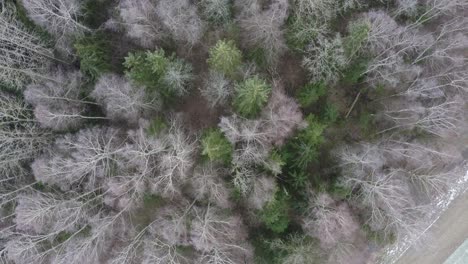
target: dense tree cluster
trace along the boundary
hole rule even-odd
[[[0,263],[39,263],[70,264],[78,263],[239,264],[346,264],[375,263],[384,246],[418,237],[433,213],[435,200],[449,192],[466,171],[466,151],[461,140],[466,131],[468,79],[466,53],[468,46],[467,0],[398,0],[378,1],[356,0],[94,0],[0,0]]]

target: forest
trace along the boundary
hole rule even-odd
[[[468,157],[468,0],[0,0],[0,263],[19,264],[381,264],[384,248],[420,235],[431,216],[438,197],[448,193],[465,174]]]

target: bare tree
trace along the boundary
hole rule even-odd
[[[174,1],[170,0],[160,0],[157,6],[156,12],[162,23],[169,32],[174,40],[183,44],[194,45],[198,43],[204,32],[204,24],[197,13],[197,6],[192,4],[189,0],[178,0]]]
[[[72,38],[82,35],[86,32],[90,32],[91,30],[79,22],[78,23],[78,18],[83,15],[83,2],[78,0],[21,0],[22,3],[32,21],[46,29],[50,33],[57,38],[57,47],[66,52],[71,53],[71,44]]]
[[[359,229],[359,225],[353,216],[350,209],[346,203],[338,203],[331,198],[327,193],[319,193],[315,198],[315,199],[309,202],[309,206],[310,206],[308,215],[304,219],[302,225],[307,234],[318,238],[323,249],[330,249],[345,241],[352,242],[356,234]]]
[[[317,245],[306,236],[297,234],[292,234],[287,237],[287,240],[277,239],[273,240],[269,245],[272,250],[278,251],[285,252],[286,256],[282,259],[282,263],[287,264],[293,264],[314,263],[318,259],[322,259],[324,254]]]
[[[190,253],[190,257],[177,247],[181,245],[188,246],[187,235],[188,222],[189,213],[193,205],[184,200],[180,202],[167,204],[156,211],[152,222],[143,227],[138,233],[133,229],[125,238],[125,245],[118,246],[110,263],[114,264],[137,263],[153,263],[188,264],[196,256]]]
[[[104,107],[107,117],[114,120],[125,120],[130,123],[134,123],[138,121],[141,116],[143,110],[148,109],[158,109],[160,106],[160,102],[155,99],[151,101],[146,99],[146,97],[144,89],[140,87],[135,87],[127,80],[123,77],[113,74],[105,74],[97,82],[95,88],[91,94],[91,96],[97,100]]]
[[[399,239],[405,236],[418,234],[422,218],[427,215],[429,208],[426,201],[418,201],[414,192],[410,187],[409,180],[402,168],[387,168],[384,153],[377,145],[362,144],[351,148],[346,148],[339,152],[339,156],[342,162],[344,176],[341,182],[344,186],[353,190],[359,190],[359,194],[355,198],[358,203],[365,207],[369,218],[367,222],[373,230],[379,230],[388,235],[393,234]]]
[[[148,48],[153,48],[159,41],[167,39],[170,35],[175,41],[182,44],[195,45],[202,37],[204,30],[204,24],[197,13],[197,6],[186,0],[169,1],[165,0],[160,1],[150,0],[135,1],[129,0],[122,0],[118,8],[123,25],[127,31],[127,35],[136,40],[141,45]]]
[[[119,172],[114,183],[117,198],[118,197],[133,200],[141,198],[145,191],[166,197],[172,198],[180,193],[180,187],[187,181],[194,162],[194,154],[197,147],[197,141],[183,130],[179,120],[173,118],[168,129],[157,136],[148,135],[146,131],[147,124],[143,124],[139,129],[129,132],[129,139],[126,145],[118,154],[119,160],[123,161],[119,166]]]
[[[177,96],[182,96],[187,94],[191,83],[193,79],[192,66],[191,64],[187,63],[180,59],[176,59],[171,63],[169,64],[163,77],[163,80],[166,85],[170,87],[171,92],[172,92]]]
[[[250,48],[260,47],[265,51],[267,59],[271,63],[275,63],[277,60],[287,48],[285,42],[283,35],[282,27],[288,15],[288,1],[280,0],[274,0],[270,5],[268,9],[260,12],[262,13],[253,13],[246,17],[240,20],[240,27],[243,29],[244,41]]]
[[[157,2],[152,0],[142,0],[138,1],[130,0],[122,0],[119,4],[118,9],[122,23],[122,24],[126,30],[126,34],[131,38],[135,40],[144,47],[153,49],[157,42],[163,39],[167,35],[164,31],[163,26],[157,18],[156,9]]]
[[[14,16],[15,11],[12,5],[2,1],[0,4],[1,9],[0,14],[0,81],[12,86],[18,90],[22,90],[24,85],[33,80],[47,78],[46,73],[51,59],[54,58],[52,51],[46,47],[41,39],[26,29]]]
[[[231,2],[227,0],[202,0],[199,4],[202,10],[202,13],[205,18],[216,24],[219,24],[224,23],[230,20],[231,18]]]
[[[32,117],[32,113],[26,104],[16,97],[0,92],[0,175],[2,175],[0,183],[5,183],[11,180],[20,179],[25,173],[24,169],[25,162],[34,158],[43,146],[47,144],[50,138],[50,134],[40,129],[37,123]]]
[[[189,245],[188,215],[189,210],[191,209],[192,205],[187,202],[182,202],[179,204],[173,205],[169,205],[158,209],[157,215],[154,219],[150,227],[149,232],[157,235],[162,239],[169,245]]]
[[[302,18],[309,16],[314,17],[325,22],[332,20],[336,17],[340,9],[340,5],[339,1],[333,0],[294,0],[295,7],[295,11],[298,16]]]
[[[63,190],[73,189],[77,184],[82,185],[89,190],[93,190],[102,185],[102,181],[112,173],[114,167],[118,163],[115,158],[117,153],[121,151],[119,147],[121,143],[117,130],[109,128],[96,128],[80,130],[77,134],[73,135],[68,134],[56,140],[54,152],[39,158],[34,161],[32,165],[33,172],[36,180],[46,183],[59,186]]]
[[[180,250],[174,245],[169,244],[166,242],[158,238],[147,238],[143,240],[143,261],[140,263],[147,264],[186,264],[191,263],[189,259],[180,253]]]
[[[447,95],[454,94],[458,94],[462,95],[468,93],[468,74],[462,68],[456,67],[447,67],[441,71],[433,74],[421,74],[404,88],[404,90],[398,94],[409,98],[407,100],[428,99],[441,99]]]
[[[409,129],[418,128],[436,136],[445,137],[452,135],[457,135],[463,127],[464,118],[463,114],[464,112],[463,103],[460,98],[456,98],[452,99],[448,98],[445,102],[432,104],[426,107],[419,103],[400,101],[396,101],[394,105],[390,105],[393,109],[385,111],[385,117],[395,122],[395,126],[383,131],[386,131],[397,128],[404,129]]]
[[[441,68],[457,66],[466,66],[466,58],[457,51],[467,48],[468,46],[468,38],[464,33],[468,27],[468,19],[456,17],[455,18],[445,21],[435,29],[433,34],[426,37],[427,41],[425,46],[419,50],[412,63],[415,64],[425,62],[427,67],[436,68]]]
[[[396,13],[398,14],[402,14],[413,17],[416,15],[417,15],[418,7],[418,1],[412,0],[397,0],[396,2],[398,7],[397,8]]]
[[[316,42],[308,46],[302,64],[308,71],[313,81],[316,82],[323,81],[327,83],[335,83],[340,78],[342,69],[346,65],[347,61],[346,56],[345,58],[341,37],[338,33],[331,41],[325,38],[318,38]]]
[[[163,140],[167,143],[168,148],[161,154],[159,163],[158,164],[159,174],[155,178],[151,180],[151,188],[157,193],[159,193],[164,196],[171,196],[178,192],[178,186],[187,180],[189,175],[188,171],[192,168],[194,161],[193,156],[197,146],[196,138],[195,140],[185,132],[177,120],[173,120],[169,129]]]
[[[60,232],[67,232],[71,233],[77,231],[86,224],[87,212],[86,204],[77,200],[68,200],[48,194],[32,193],[30,194],[20,195],[17,200],[18,204],[15,209],[15,218],[16,230],[32,234],[45,234],[53,238],[59,235]]]
[[[262,118],[266,123],[263,129],[268,138],[268,141],[277,146],[284,144],[284,141],[292,135],[296,128],[304,126],[304,122],[302,117],[302,113],[298,104],[293,98],[288,97],[285,93],[282,85],[279,81],[275,81],[273,91],[267,106],[266,106],[262,112]]]
[[[277,186],[275,178],[263,175],[261,176],[257,176],[253,181],[253,185],[252,192],[249,194],[248,199],[249,208],[252,208],[258,210],[262,210],[265,204],[266,204],[272,200],[277,190]]]
[[[247,234],[240,217],[223,215],[219,209],[208,205],[207,209],[203,209],[195,207],[195,218],[192,223],[191,238],[193,246],[203,253],[199,263],[224,263],[231,264],[238,263],[242,260],[251,256],[248,246],[243,246]]]
[[[72,264],[76,264],[84,262],[93,263],[98,263],[100,259],[105,253],[106,251],[110,251],[110,247],[112,244],[110,241],[113,235],[123,231],[118,229],[122,228],[121,215],[119,214],[113,215],[111,214],[107,216],[99,215],[90,219],[89,223],[90,229],[90,234],[86,236],[78,236],[77,233],[51,249],[50,249],[42,254],[55,250],[52,263],[63,264],[69,263]]]
[[[80,91],[82,80],[82,74],[78,71],[68,72],[59,67],[50,80],[35,84],[28,85],[24,93],[25,100],[35,107],[34,112],[36,118],[42,126],[50,129],[61,131],[72,128],[77,128],[85,119],[101,119],[101,117],[89,117],[83,115],[87,108],[87,104],[91,103],[80,99]]]
[[[455,13],[459,10],[462,10],[468,6],[468,3],[462,0],[439,0],[441,1],[433,0],[424,0],[423,3],[426,8],[422,14],[421,13],[419,17],[415,23],[416,24],[424,23],[425,22],[444,15],[450,15]]]
[[[202,95],[208,102],[212,108],[217,107],[215,106],[221,105],[221,106],[226,104],[229,98],[233,93],[233,88],[231,82],[221,73],[214,71],[210,71],[208,76],[203,85],[200,89]]]
[[[40,256],[40,249],[39,245],[34,242],[33,239],[27,236],[17,236],[9,239],[6,243],[4,247],[1,252],[2,256],[6,256],[5,258],[9,261],[15,263],[32,263],[44,260]]]
[[[203,201],[207,201],[215,204],[221,208],[229,208],[232,206],[229,200],[230,192],[226,185],[223,181],[223,176],[227,175],[227,173],[224,169],[216,167],[214,164],[209,163],[209,164],[196,167],[194,171],[193,175],[190,179],[193,194],[197,200]]]

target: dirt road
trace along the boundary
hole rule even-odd
[[[418,248],[412,247],[406,251],[396,264],[441,264],[445,262],[454,251],[468,239],[468,190],[451,203],[449,207],[429,230],[432,235],[428,241]]]

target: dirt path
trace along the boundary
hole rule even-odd
[[[465,191],[465,193],[460,195],[457,199],[452,202],[448,208],[429,230],[431,237],[420,249],[412,247],[406,251],[396,264],[442,264],[459,246],[463,244],[468,237],[468,191]]]

